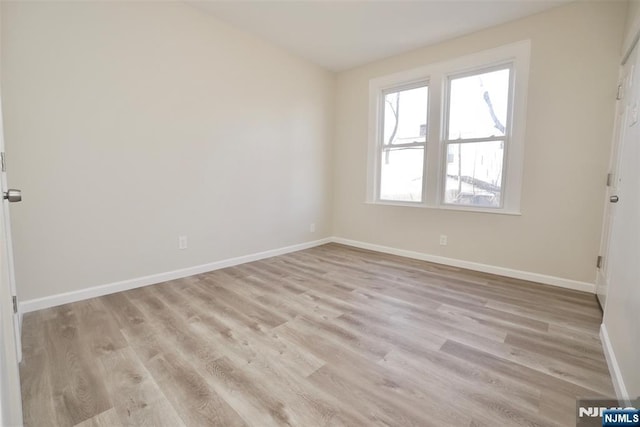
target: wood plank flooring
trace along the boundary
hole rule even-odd
[[[183,279],[26,314],[23,325],[24,359],[20,369],[26,426],[518,426],[575,426],[575,398],[614,395],[598,335],[601,313],[592,295],[331,244]]]

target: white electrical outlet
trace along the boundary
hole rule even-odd
[[[316,225],[315,223],[311,223],[309,229],[310,232],[313,233],[316,231]]]
[[[440,245],[445,246],[447,245],[447,236],[445,235],[441,235],[440,238]]]
[[[178,236],[178,248],[181,249],[187,249],[188,245],[188,243],[187,236],[182,235],[184,236]]]

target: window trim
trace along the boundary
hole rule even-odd
[[[467,55],[451,60],[412,69],[393,74],[371,79],[369,83],[369,132],[366,203],[373,204],[443,209],[450,210],[520,215],[527,99],[531,41],[526,40]],[[445,180],[442,175],[446,172],[446,146],[449,141],[445,139],[449,79],[478,73],[484,70],[499,69],[507,64],[511,64],[510,83],[510,106],[507,123],[508,129],[504,137],[492,138],[508,141],[505,145],[501,207],[495,208],[449,204],[444,203],[444,190]],[[424,156],[422,202],[411,202],[380,199],[381,160],[379,158],[382,151],[380,134],[383,123],[380,119],[382,105],[383,91],[400,90],[426,81],[429,88],[428,122],[428,131],[426,137]]]

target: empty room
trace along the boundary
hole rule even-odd
[[[3,196],[0,237],[0,426],[303,426],[640,426],[640,139],[638,119],[640,98],[640,0],[437,0],[57,1],[0,1],[0,176]]]

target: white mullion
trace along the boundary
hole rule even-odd
[[[508,188],[509,184],[507,177],[508,171],[509,158],[509,154],[510,146],[509,148],[508,138],[505,138],[503,144],[502,174],[501,179],[501,186],[500,209],[504,209],[506,207],[505,200],[510,199],[510,195],[507,193],[510,189]],[[511,103],[511,98],[509,102]]]
[[[395,148],[406,148],[419,147],[423,147],[427,144],[424,142],[413,142],[415,143],[394,144],[386,144],[382,145],[382,149],[383,151],[387,150],[391,150]]]
[[[440,191],[439,187],[441,164],[440,160],[442,147],[441,141],[442,115],[443,108],[442,101],[443,87],[442,83],[443,75],[439,70],[435,70],[430,78],[428,114],[428,129],[427,142],[425,153],[425,162],[423,168],[423,183],[424,201],[427,206],[437,206]]]
[[[444,144],[454,144],[458,143],[462,144],[467,143],[478,143],[487,142],[502,141],[506,141],[507,137],[503,135],[504,136],[495,136],[479,138],[469,138],[450,140],[452,139],[444,139]]]

